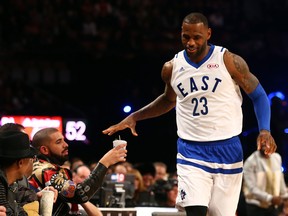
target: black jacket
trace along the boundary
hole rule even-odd
[[[28,215],[24,210],[22,206],[17,202],[18,190],[18,188],[16,184],[15,187],[9,187],[8,185],[6,176],[2,170],[0,170],[0,205],[2,205],[6,207],[6,215],[9,216],[26,216]]]

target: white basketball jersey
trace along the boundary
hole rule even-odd
[[[179,137],[186,140],[199,141],[211,141],[227,139],[240,134],[242,130],[242,96],[239,86],[236,84],[227,70],[223,60],[223,55],[226,49],[222,47],[211,45],[209,53],[202,61],[197,64],[191,62],[184,50],[175,55],[173,62],[173,68],[171,80],[171,84],[177,95],[176,109],[177,132]]]

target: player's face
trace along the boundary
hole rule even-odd
[[[197,63],[203,59],[207,53],[208,52],[207,45],[207,41],[210,39],[211,35],[211,29],[206,27],[203,23],[192,24],[186,23],[184,22],[182,25],[181,38],[183,46],[187,53],[189,57],[193,62]]]

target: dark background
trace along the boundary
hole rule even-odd
[[[87,120],[87,129],[88,143],[70,142],[70,157],[78,156],[87,161],[98,160],[112,145],[112,140],[120,136],[128,141],[128,161],[134,163],[160,161],[167,163],[170,171],[175,170],[176,146],[177,139],[174,110],[160,117],[139,122],[136,127],[139,137],[133,137],[128,129],[111,136],[103,135],[101,131],[123,119],[127,115],[121,111],[124,104],[130,104],[134,111],[150,102],[162,93],[164,86],[159,73],[164,62],[171,59],[182,47],[180,41],[180,28],[183,17],[193,11],[203,12],[209,19],[212,30],[211,43],[224,46],[243,57],[247,62],[252,72],[258,77],[268,94],[275,91],[280,91],[287,95],[287,67],[288,47],[287,38],[288,2],[283,0],[274,1],[270,0],[261,1],[235,0],[178,1],[174,0],[143,1],[73,0],[13,0],[0,2],[0,115],[60,115],[64,118],[83,118]],[[286,156],[287,136],[284,131],[287,126],[287,101],[274,98],[272,105],[272,117],[271,128],[278,145],[278,150],[284,158],[284,167],[288,161]],[[243,108],[244,116],[242,140],[245,158],[256,148],[257,124],[251,102],[243,93]],[[94,31],[84,31],[91,24],[95,25]]]

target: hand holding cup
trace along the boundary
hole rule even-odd
[[[118,139],[120,140],[116,139],[113,141],[113,147],[115,147],[121,144],[127,144],[127,141],[123,140]],[[126,147],[125,146],[125,148],[126,148]]]
[[[46,189],[45,189],[41,191],[42,195],[40,201],[40,212],[41,216],[52,216],[52,213],[54,201],[54,192],[50,190]]]

